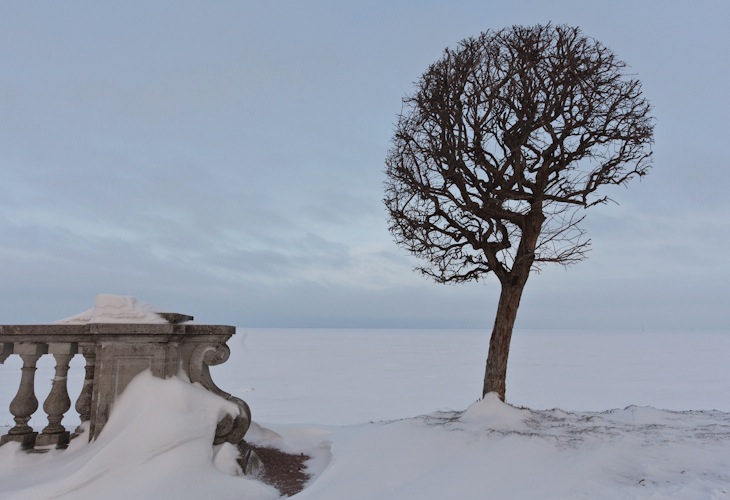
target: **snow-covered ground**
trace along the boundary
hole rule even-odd
[[[249,432],[248,440],[311,455],[310,472],[315,476],[296,499],[330,499],[635,498],[730,499],[730,332],[590,332],[516,331],[508,376],[507,405],[490,396],[478,402],[488,335],[483,331],[287,330],[240,329],[229,344],[233,355],[225,364],[211,369],[217,385],[250,403],[256,423]],[[128,388],[99,439],[89,445],[76,440],[68,450],[37,454],[23,454],[11,443],[0,448],[0,498],[225,498],[270,499],[278,496],[270,487],[237,475],[232,449],[209,447],[217,417],[227,410],[225,403],[178,379],[163,381],[144,375]],[[13,355],[0,368],[0,426],[12,425],[7,406],[17,390],[20,361]],[[51,360],[44,358],[37,376],[38,399],[43,402],[52,378]],[[72,399],[78,394],[83,376],[82,359],[76,356],[70,375]],[[39,430],[46,424],[41,409],[30,423]],[[79,422],[73,411],[64,423],[71,428]]]

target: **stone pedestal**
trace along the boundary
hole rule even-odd
[[[70,431],[63,431],[56,433],[52,434],[44,433],[38,434],[35,440],[35,446],[39,447],[48,446],[54,446],[62,449],[67,447],[70,441]]]
[[[201,345],[213,350],[220,349],[235,332],[235,328],[230,326],[171,324],[89,324],[89,331],[96,339],[96,345],[93,390],[91,406],[89,439],[95,439],[102,430],[108,419],[115,400],[123,391],[131,380],[141,372],[149,369],[155,377],[165,378],[175,375],[182,369],[186,372],[190,372],[191,358]],[[200,363],[206,362],[201,358]]]
[[[38,436],[38,432],[31,432],[19,435],[7,434],[0,437],[0,446],[1,446],[8,442],[18,442],[21,444],[21,448],[26,450],[31,449],[35,446],[36,437]]]

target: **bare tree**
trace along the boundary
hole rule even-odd
[[[653,125],[649,104],[642,96],[641,83],[626,72],[626,65],[607,48],[575,27],[540,25],[529,27],[517,26],[463,40],[455,50],[450,49],[422,75],[413,94],[406,96],[386,162],[385,204],[389,214],[389,228],[396,242],[427,262],[417,269],[441,283],[455,283],[478,280],[493,272],[502,287],[491,338],[482,394],[494,391],[504,400],[509,346],[521,296],[531,271],[546,263],[572,264],[583,259],[589,243],[580,226],[585,208],[607,202],[607,196],[596,193],[602,185],[622,185],[635,176],[643,176],[650,166]]]

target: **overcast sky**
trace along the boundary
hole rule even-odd
[[[568,269],[550,267],[529,279],[518,319],[519,328],[729,329],[730,275],[729,126],[730,45],[727,31],[730,3],[723,1],[408,1],[175,1],[148,2],[8,1],[0,3],[0,324],[49,322],[88,309],[98,293],[131,295],[166,309],[194,315],[198,321],[253,327],[491,327],[498,294],[497,280],[471,285],[440,286],[413,272],[414,261],[390,240],[382,204],[384,159],[402,99],[429,64],[464,37],[516,24],[554,23],[576,25],[612,49],[642,81],[656,118],[654,169],[642,181],[605,192],[619,203],[592,208],[585,223],[593,248],[587,260]]]

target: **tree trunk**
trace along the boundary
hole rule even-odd
[[[505,400],[507,365],[511,338],[521,298],[527,279],[527,274],[524,278],[510,279],[503,283],[490,342],[485,374],[483,390],[483,397],[490,392],[496,392],[501,400]]]

